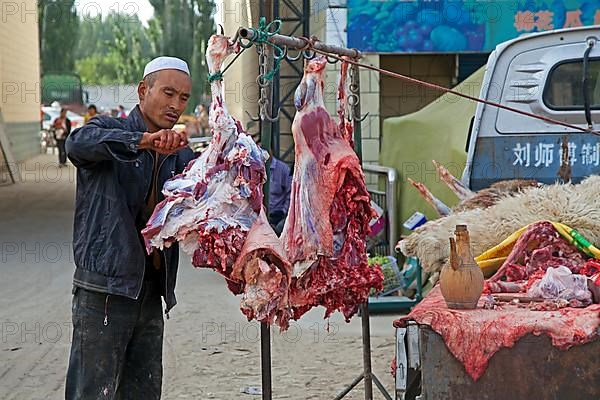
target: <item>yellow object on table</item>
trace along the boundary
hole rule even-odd
[[[479,255],[475,260],[482,270],[486,278],[492,276],[500,267],[509,255],[518,239],[521,235],[531,224],[530,224],[513,233],[499,244]],[[547,221],[551,223],[560,235],[587,255],[596,259],[600,259],[600,250],[586,239],[577,231],[564,224],[556,222]]]

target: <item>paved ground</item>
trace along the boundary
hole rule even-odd
[[[0,399],[61,399],[63,395],[71,331],[70,314],[72,263],[71,243],[75,180],[74,167],[58,169],[54,157],[43,155],[32,160],[23,167],[24,183],[0,187]],[[167,321],[164,353],[165,375],[163,390],[163,399],[257,399],[261,397],[239,393],[242,386],[260,386],[260,345],[258,324],[246,322],[239,310],[239,300],[228,292],[223,281],[216,273],[192,268],[188,258],[183,254],[177,290],[179,304],[171,313],[171,318]],[[324,322],[320,308],[310,313],[283,335],[273,329],[273,390],[275,399],[331,399],[362,370],[360,319],[356,318],[349,324],[344,323],[337,315]],[[372,338],[374,371],[390,391],[394,388],[389,368],[393,355],[393,317],[372,317]],[[363,399],[361,385],[347,399]]]

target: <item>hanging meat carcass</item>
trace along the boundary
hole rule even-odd
[[[208,147],[201,156],[190,163],[183,173],[166,182],[163,189],[164,199],[156,208],[142,233],[148,250],[152,247],[162,248],[176,241],[180,242],[183,251],[191,255],[193,266],[214,268],[225,277],[231,290],[236,294],[242,293],[245,287],[242,275],[232,276],[233,267],[240,254],[247,236],[261,210],[263,198],[262,187],[266,179],[265,162],[268,156],[244,131],[240,123],[229,114],[224,102],[222,82],[218,80],[211,82],[212,101],[209,113],[209,123],[213,137]],[[208,71],[213,74],[221,70],[222,63],[227,56],[239,50],[239,45],[233,44],[226,36],[214,35],[209,39],[207,50]]]
[[[292,315],[289,307],[288,296],[291,279],[291,266],[285,258],[283,246],[270,225],[263,209],[254,223],[241,250],[241,254],[233,266],[232,278],[240,282],[244,282],[244,292],[242,296],[241,309],[249,320],[255,319],[262,322],[266,322],[270,324],[274,322],[282,329],[287,329],[289,321]]]
[[[324,107],[323,96],[326,58],[316,57],[306,63],[303,80],[296,91],[295,104],[297,110],[292,127],[295,146],[295,166],[289,212],[281,238],[288,258],[293,268],[293,277],[289,300],[296,319],[314,306],[321,305],[326,308],[326,316],[339,309],[348,320],[356,311],[359,305],[367,301],[370,288],[381,289],[383,278],[381,271],[368,266],[365,244],[369,223],[374,214],[370,204],[370,197],[366,188],[360,162],[349,142],[351,136],[344,125],[335,123]]]

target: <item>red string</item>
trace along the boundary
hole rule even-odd
[[[400,74],[369,65],[360,63],[354,60],[347,58],[342,58],[334,54],[329,53],[313,48],[314,51],[337,59],[341,61],[345,61],[352,64],[378,72],[382,74],[410,82],[417,85],[423,86],[448,93],[474,101],[482,103],[516,113],[544,121],[576,130],[600,136],[600,132],[598,132],[588,128],[584,128],[548,117],[531,113],[513,108],[502,104],[487,100],[482,99],[458,92],[448,88],[438,85]]]

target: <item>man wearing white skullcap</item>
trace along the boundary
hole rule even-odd
[[[66,147],[68,157],[77,168],[77,185],[73,243],[75,267],[73,282],[73,335],[66,384],[66,399],[160,399],[162,380],[162,345],[164,328],[161,296],[167,313],[176,303],[174,291],[178,262],[177,242],[161,251],[155,250],[148,255],[140,232],[157,204],[163,199],[161,190],[166,180],[182,171],[193,157],[185,134],[172,129],[187,105],[191,90],[191,80],[187,62],[174,57],[158,57],[148,63],[138,87],[139,103],[126,118],[95,117],[68,137]]]
[[[162,56],[154,59],[147,63],[144,70],[143,78],[152,73],[162,70],[171,69],[178,70],[190,75],[188,66],[186,62],[180,59],[175,57]]]

